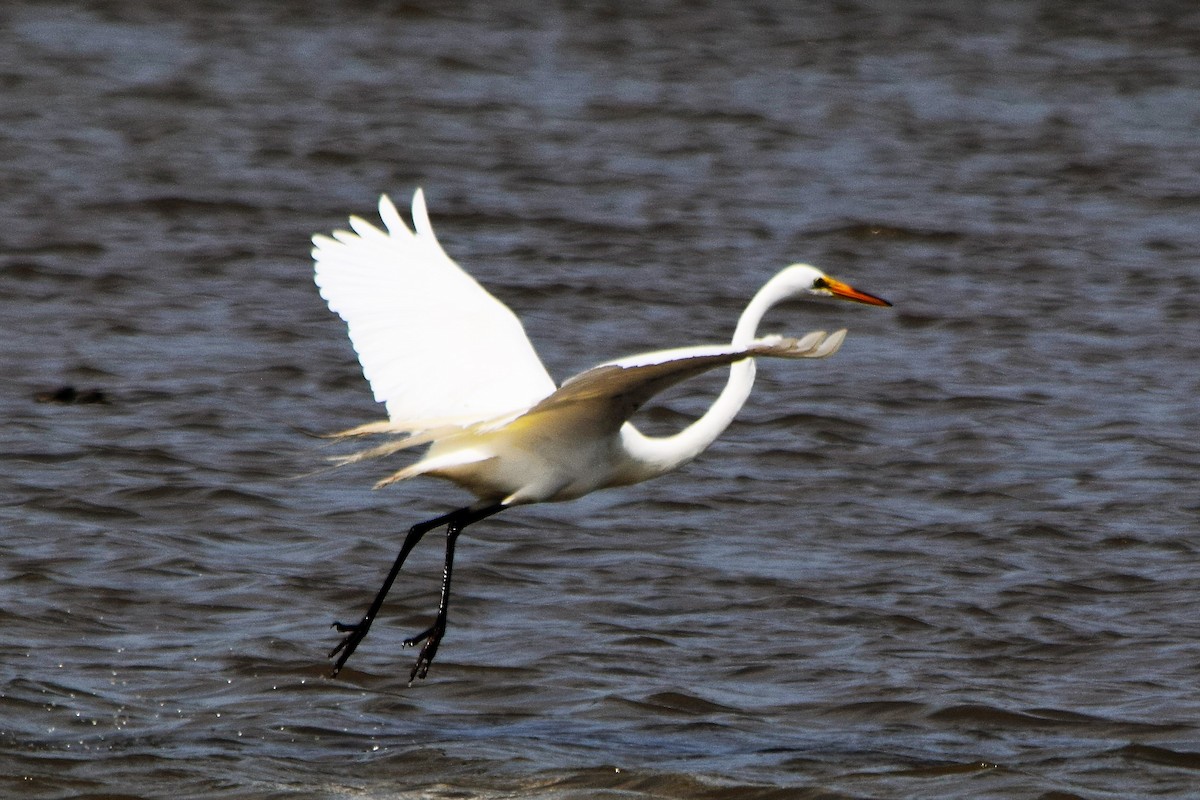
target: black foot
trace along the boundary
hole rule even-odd
[[[417,659],[412,669],[409,686],[417,679],[425,679],[446,630],[446,619],[440,615],[431,627],[405,640],[403,644],[409,648],[425,640]]]
[[[356,624],[346,624],[339,622],[334,622],[331,627],[340,632],[348,633],[329,653],[327,657],[332,658],[336,655],[341,654],[332,669],[330,677],[336,677],[348,659],[366,635],[371,623],[365,619],[361,622]]]

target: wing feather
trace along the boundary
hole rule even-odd
[[[350,229],[313,237],[316,284],[330,308],[347,322],[349,335],[376,400],[384,403],[395,428],[412,431],[449,423],[468,424],[528,408],[554,391],[554,385],[515,314],[456,264],[442,248],[433,232],[422,191],[418,188],[413,199],[414,234],[387,196],[380,197],[379,212],[385,231],[357,215],[349,218]]]
[[[779,336],[768,336],[754,340],[747,346],[723,345],[704,345],[652,352],[631,356],[596,366],[565,381],[560,388],[528,411],[527,416],[578,403],[608,403],[620,405],[625,420],[655,395],[681,382],[716,368],[753,357],[804,358],[823,358],[834,354],[840,347],[847,331],[840,330],[828,335],[821,331],[814,331],[798,339]]]

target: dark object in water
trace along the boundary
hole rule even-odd
[[[104,392],[98,389],[91,389],[80,391],[71,385],[65,385],[53,390],[41,392],[35,395],[35,400],[40,403],[84,404],[108,403],[107,398]]]

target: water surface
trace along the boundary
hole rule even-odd
[[[665,2],[626,11],[598,4],[529,12],[522,3],[449,12],[437,4],[239,8],[213,2],[13,4],[0,21],[3,392],[4,437],[0,528],[0,792],[17,797],[853,797],[1189,797],[1200,769],[1197,523],[1200,195],[1200,21],[1190,3],[1060,5],[1029,0],[989,6],[753,3],[736,12]],[[371,493],[383,466],[321,472],[329,447],[310,436],[379,417],[342,328],[312,287],[307,237],[371,212],[380,191],[404,201],[422,184],[445,248],[518,313],[556,378],[628,352],[727,339],[746,299],[780,266],[803,259],[895,302],[894,310],[809,302],[772,313],[769,330],[851,329],[845,348],[830,361],[763,364],[753,399],[719,443],[679,475],[563,505],[514,510],[474,527],[460,543],[451,629],[428,681],[406,687],[413,652],[400,646],[434,612],[441,553],[432,540],[415,554],[382,618],[339,680],[326,679],[331,620],[361,614],[408,526],[464,502],[455,488],[422,482]],[[704,410],[720,380],[665,398],[644,424],[668,432]],[[106,402],[37,402],[66,384]]]

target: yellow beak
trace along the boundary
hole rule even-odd
[[[890,302],[884,299],[856,289],[847,284],[831,278],[825,278],[823,282],[823,288],[827,289],[833,296],[849,300],[877,306],[892,306]]]

